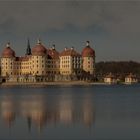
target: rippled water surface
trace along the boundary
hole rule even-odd
[[[45,140],[49,139],[54,140],[95,140],[131,140],[140,139],[140,85],[119,85],[109,86],[93,85],[91,86],[49,86],[41,88],[22,87],[0,88],[0,139],[4,139],[7,140],[11,139],[36,140]]]

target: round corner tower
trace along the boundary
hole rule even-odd
[[[47,55],[47,50],[44,46],[44,44],[43,46],[41,42],[39,39],[35,47],[32,48],[32,56],[31,60],[32,64],[32,74],[35,75],[45,75],[46,73],[46,55],[47,57],[46,53]]]
[[[92,75],[95,74],[95,53],[94,48],[93,50],[90,46],[90,42],[88,40],[86,43],[86,47],[82,50],[82,54],[83,66],[83,70],[88,73]]]
[[[1,58],[1,75],[4,76],[10,76],[14,75],[14,62],[16,57],[15,56],[15,51],[11,49],[10,43],[8,42],[5,48],[2,53]]]

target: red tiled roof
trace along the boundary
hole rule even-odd
[[[73,49],[67,49],[63,50],[60,54],[60,56],[82,56],[72,48]]]
[[[111,73],[109,73],[109,74],[104,77],[106,78],[117,78]]]
[[[16,57],[16,61],[28,61],[29,59],[30,58],[26,56],[24,57]]]
[[[53,59],[59,59],[59,52],[55,49],[48,49],[47,52],[49,56]]]
[[[131,72],[130,74],[125,77],[128,78],[136,78],[136,75],[133,75]]]

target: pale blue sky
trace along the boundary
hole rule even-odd
[[[74,46],[76,50],[81,51],[85,45],[86,40],[89,40],[91,43],[91,47],[95,48],[96,54],[96,61],[107,61],[112,60],[116,61],[123,60],[132,60],[140,62],[139,58],[140,58],[139,52],[140,52],[140,1],[117,1],[113,0],[107,1],[74,1],[67,0],[61,1],[30,1],[21,1],[8,0],[6,1],[0,1],[0,51],[1,53],[7,41],[10,41],[14,50],[15,50],[17,55],[24,55],[27,44],[27,38],[30,37],[31,46],[34,46],[38,37],[40,37],[42,41],[47,48],[50,47],[54,42],[56,45],[56,49],[61,52],[65,47],[70,47]]]

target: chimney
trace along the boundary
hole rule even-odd
[[[74,47],[71,47],[71,50],[74,50]]]
[[[65,51],[67,51],[67,47],[65,47]]]

